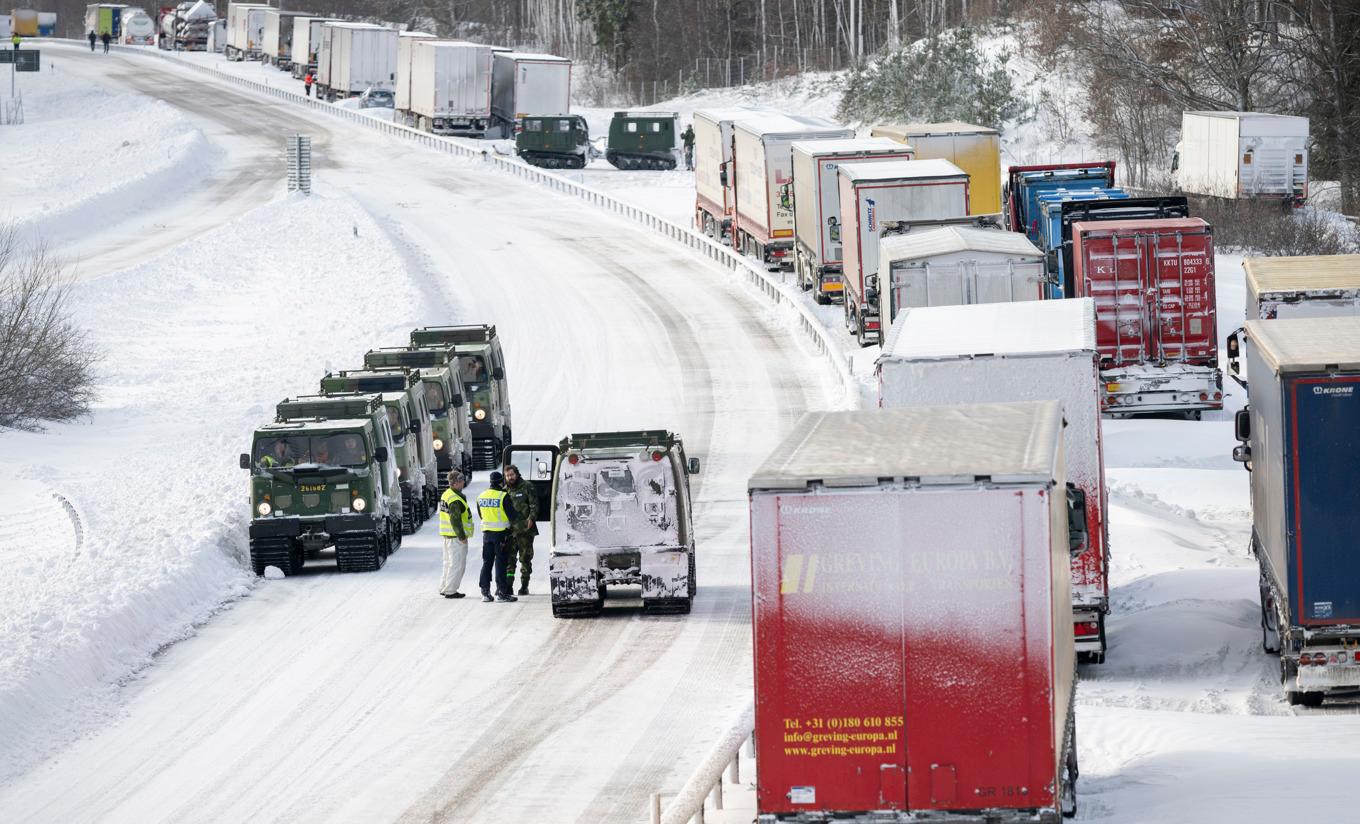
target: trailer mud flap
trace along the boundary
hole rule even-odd
[[[670,549],[657,551],[643,551],[641,561],[643,599],[684,599],[690,597],[689,584],[689,553],[682,549]]]
[[[595,601],[599,599],[599,575],[597,567],[597,554],[593,550],[571,555],[563,555],[553,554],[550,558],[550,568],[549,572],[551,593],[554,602],[585,601]]]

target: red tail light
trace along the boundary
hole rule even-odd
[[[1304,666],[1311,665],[1311,661],[1308,655],[1305,653],[1301,655],[1300,654],[1299,663],[1300,666]]]
[[[1097,622],[1077,622],[1074,626],[1076,635],[1080,637],[1097,636],[1099,633],[1099,626]]]
[[[1223,396],[1221,392],[1215,392],[1214,394],[1214,398],[1217,402],[1217,400],[1221,400]]]
[[[578,463],[580,459],[579,455],[573,454],[568,457],[568,459],[570,464],[574,465]]]
[[[664,453],[660,451],[657,451],[650,454],[653,461],[658,462],[662,460],[664,456]]]
[[[1313,661],[1315,665],[1321,665],[1326,663],[1327,659],[1325,654],[1318,652],[1320,653],[1314,653],[1313,657]]]
[[[1199,394],[1199,400],[1202,401],[1207,401],[1208,399],[1208,394],[1203,392]]]

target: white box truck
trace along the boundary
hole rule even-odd
[[[263,27],[263,61],[286,71],[291,67],[293,45],[298,22],[309,19],[303,13],[284,11],[274,8],[266,9]]]
[[[882,290],[879,307],[884,326],[891,328],[899,314],[909,307],[1042,300],[1046,279],[1044,254],[1022,233],[965,225],[920,226],[907,233],[887,236],[880,239],[878,263]]]
[[[434,35],[421,32],[400,32],[397,46],[397,64],[394,99],[394,106],[397,122],[402,122],[409,126],[415,124],[402,113],[410,113],[410,96],[412,76],[411,72],[415,46],[419,42],[439,39]]]
[[[238,61],[258,59],[262,56],[265,18],[270,6],[263,4],[230,3],[228,7],[228,39],[224,52],[227,60]]]
[[[767,264],[785,264],[792,251],[794,238],[792,143],[796,141],[823,140],[854,138],[854,131],[822,118],[781,114],[764,114],[735,122],[733,129],[733,160],[736,207],[733,228],[733,247],[743,253],[757,257]]]
[[[1192,111],[1183,113],[1181,141],[1177,144],[1172,170],[1173,182],[1183,192],[1227,199],[1250,198],[1282,199],[1297,205],[1304,203],[1308,192],[1308,164],[1309,118],[1254,112],[1222,112]]]
[[[894,322],[876,365],[880,408],[909,408],[964,404],[1059,400],[1064,420],[1063,434],[1067,479],[1083,496],[1087,518],[1085,544],[1071,554],[1071,581],[1074,628],[1077,654],[1088,663],[1103,663],[1105,652],[1105,617],[1109,612],[1107,497],[1104,480],[1100,377],[1095,336],[1095,309],[1091,298],[909,308]]]
[[[739,106],[726,108],[695,110],[692,122],[695,137],[694,166],[696,196],[695,227],[716,241],[730,241],[731,224],[735,212],[734,173],[732,168],[733,136],[733,124],[739,120],[764,114],[774,114],[773,110],[756,107]]]
[[[409,106],[402,114],[412,120],[415,127],[432,133],[484,138],[492,124],[491,112],[493,52],[489,46],[474,43],[434,41],[427,40],[414,43],[410,72]]]
[[[332,100],[359,95],[369,90],[393,92],[395,88],[397,47],[400,34],[395,30],[368,24],[346,23],[329,23],[323,26],[322,47],[323,52],[328,48],[328,60],[323,59],[324,54],[318,55],[317,96]]]
[[[948,160],[927,160],[866,162],[841,164],[839,170],[843,252],[842,276],[846,326],[863,346],[881,340],[876,277],[879,272],[879,240],[886,230],[890,233],[914,222],[968,218],[969,176]]]
[[[886,138],[798,141],[791,145],[794,183],[795,270],[800,288],[813,291],[816,302],[825,304],[840,296],[843,288],[840,276],[842,261],[841,225],[838,169],[841,163],[869,160],[911,160],[914,156],[910,147]]]
[[[571,73],[572,60],[550,55],[495,50],[493,61],[493,82],[492,111],[504,137],[513,136],[519,119],[525,116],[567,114],[570,110]]]
[[[294,21],[294,29],[292,49],[291,74],[298,79],[302,79],[310,71],[315,73],[317,67],[318,51],[322,26],[329,22],[341,22],[335,18],[304,16]]]

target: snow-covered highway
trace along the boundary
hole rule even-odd
[[[208,516],[223,521],[221,554],[244,545],[244,475],[232,469],[251,425],[283,394],[310,391],[324,369],[351,366],[366,347],[398,343],[410,327],[432,323],[493,321],[506,342],[518,441],[552,442],[567,432],[647,426],[674,428],[705,465],[696,487],[700,592],[692,616],[646,618],[628,607],[593,621],[557,622],[548,611],[545,576],[515,605],[443,600],[436,595],[439,561],[433,524],[412,540],[377,574],[340,576],[323,564],[294,579],[264,582],[79,719],[48,718],[52,727],[81,740],[0,789],[6,821],[434,820],[461,821],[634,821],[642,814],[648,792],[676,788],[749,694],[750,635],[744,485],[747,475],[802,411],[839,403],[820,364],[741,287],[680,248],[574,201],[373,132],[269,101],[159,61],[62,51],[64,72],[175,105],[228,153],[226,169],[242,173],[207,182],[194,203],[218,205],[185,220],[177,262],[194,288],[168,290],[155,304],[187,334],[227,334],[218,375],[162,374],[182,353],[162,352],[165,363],[147,362],[148,349],[111,331],[103,336],[112,370],[190,395],[226,387],[210,404],[140,402],[140,433],[163,426],[204,474],[196,505],[192,480],[153,519],[161,542]],[[282,198],[282,135],[311,133],[319,162],[317,198],[284,200],[247,215],[252,202]],[[152,272],[100,291],[104,315],[138,314]],[[14,437],[14,463],[76,461],[38,436]],[[302,270],[234,263],[227,238],[246,245],[245,260],[310,259]],[[105,455],[78,479],[88,490],[111,482],[120,461]],[[154,266],[164,244],[125,247],[118,265]],[[127,503],[89,492],[77,505],[116,510]],[[382,271],[349,246],[390,249]],[[118,434],[97,414],[86,441]],[[206,231],[208,214],[246,223]],[[46,752],[3,753],[22,768]],[[113,222],[88,250],[129,230]],[[209,253],[194,255],[195,243],[217,237]],[[373,339],[356,340],[355,329],[381,331]]]

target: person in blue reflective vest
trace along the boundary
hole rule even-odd
[[[484,602],[500,601],[505,602],[514,602],[518,600],[509,589],[506,572],[510,544],[509,540],[511,524],[519,518],[513,504],[507,495],[505,478],[501,472],[492,472],[490,476],[490,488],[479,495],[476,502],[483,532],[483,556],[480,577],[480,586]],[[490,590],[493,574],[496,585],[496,594],[494,599]]]

